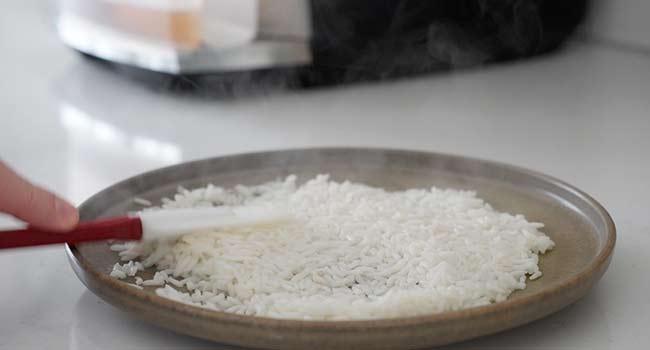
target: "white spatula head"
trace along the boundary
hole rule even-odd
[[[274,224],[285,222],[291,219],[287,207],[249,206],[234,207],[222,206],[220,207],[166,209],[146,211],[137,214],[142,222],[143,240],[174,239],[185,234],[202,230],[231,227],[241,227]]]

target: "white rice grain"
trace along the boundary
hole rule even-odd
[[[136,198],[133,198],[133,202],[139,205],[144,206],[152,206],[152,202],[146,199],[138,197],[134,197]]]

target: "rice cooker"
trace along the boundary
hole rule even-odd
[[[588,10],[588,0],[559,1],[537,0],[206,0],[61,0],[58,31],[64,43],[90,57],[99,59],[133,75],[159,78],[153,81],[186,82],[188,86],[234,85],[238,81],[260,81],[292,87],[304,87],[384,79],[475,66],[533,56],[549,52],[559,47],[578,27]]]

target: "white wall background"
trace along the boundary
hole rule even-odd
[[[604,39],[618,42],[624,44],[643,47],[650,50],[650,0],[593,0],[593,10],[591,18],[587,23],[587,31],[594,37],[598,39]]]

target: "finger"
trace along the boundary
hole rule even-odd
[[[0,163],[0,212],[5,212],[18,218],[33,226],[43,229],[57,231],[65,231],[71,229],[77,224],[79,219],[78,212],[73,206],[62,199],[47,191],[30,183],[21,177],[1,162]]]

